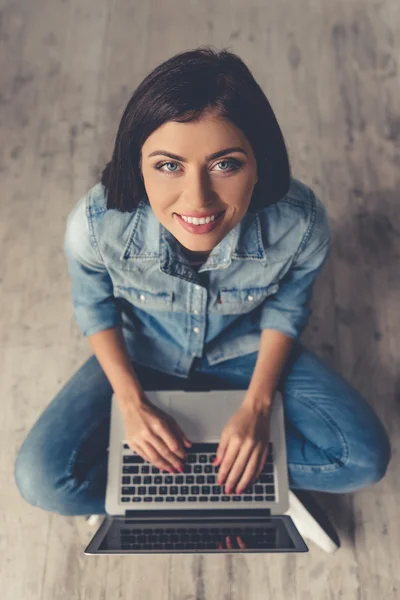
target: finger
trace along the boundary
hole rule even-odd
[[[216,453],[216,457],[213,462],[212,464],[215,466],[221,463],[221,461],[222,461],[228,445],[228,439],[224,438],[222,439],[221,439],[218,447]]]
[[[231,540],[229,536],[226,536],[226,544],[228,549],[233,549],[233,545]]]
[[[237,542],[240,548],[243,549],[247,548],[246,544],[244,542],[240,536],[237,536]]]
[[[221,465],[220,463],[217,482],[218,480],[219,485],[223,485],[226,477],[230,471],[231,468],[235,461],[238,454],[240,450],[240,446],[234,446],[232,442],[226,450]]]
[[[232,490],[236,483],[242,476],[251,455],[253,451],[253,444],[247,444],[243,445],[240,451],[236,457],[236,459],[231,469],[228,477],[226,481],[225,487],[228,493],[230,492],[227,490]]]
[[[162,470],[165,470],[169,472],[175,472],[175,467],[173,463],[166,458],[165,453],[160,452],[157,448],[152,445],[151,440],[150,442],[145,442],[141,443],[147,453],[150,457],[150,462]]]
[[[162,426],[162,428],[156,432],[153,432],[152,436],[149,440],[159,453],[162,456],[169,462],[170,462],[178,469],[182,466],[182,462],[184,457],[184,452],[181,448],[180,442],[174,436],[167,428]],[[181,451],[182,456],[178,455]]]
[[[268,443],[267,445],[261,456],[259,465],[256,475],[254,479],[257,480],[260,475],[262,471],[268,455]]]
[[[158,427],[154,429],[153,434],[159,437],[168,449],[168,451],[176,455],[179,459],[183,459],[185,455],[185,452],[182,440],[181,439],[181,433],[179,429],[176,429],[177,425],[173,420],[171,423],[159,423]]]
[[[145,460],[150,463],[152,463],[152,461],[148,452],[144,449],[142,445],[136,443],[134,449],[130,444],[131,449],[138,455],[140,456]]]
[[[259,459],[260,449],[254,448],[251,454],[247,459],[245,467],[241,474],[241,478],[236,487],[236,493],[238,494],[242,492],[250,483],[259,463]]]

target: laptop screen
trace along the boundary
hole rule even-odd
[[[176,553],[211,552],[291,552],[308,551],[289,518],[282,516],[272,516],[264,519],[228,520],[196,520],[184,522],[139,520],[123,517],[107,518],[85,551],[88,554]]]

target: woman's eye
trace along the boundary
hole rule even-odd
[[[231,172],[237,170],[241,167],[242,163],[236,159],[230,158],[232,159],[225,159],[218,162],[217,165],[227,164],[232,166],[228,169],[226,168],[218,169],[223,172],[228,171],[226,172]],[[177,167],[178,163],[171,161],[165,161],[165,162],[157,164],[155,167],[156,170],[162,171],[168,174],[172,174],[177,171],[177,169],[169,170],[171,169],[164,170],[163,167],[167,165],[172,165]]]

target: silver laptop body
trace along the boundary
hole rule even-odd
[[[257,481],[242,493],[240,499],[232,492],[228,497],[221,492],[217,502],[211,486],[196,486],[209,492],[205,495],[169,496],[166,490],[196,489],[191,486],[169,487],[164,485],[167,477],[171,486],[179,475],[161,472],[142,459],[140,464],[131,462],[139,459],[126,442],[122,415],[115,396],[112,397],[106,502],[106,518],[85,550],[85,554],[192,553],[251,552],[307,552],[308,548],[290,517],[284,514],[289,508],[287,461],[283,403],[280,392],[276,392],[271,411],[269,440],[271,452],[264,469],[267,474],[262,496],[255,493]],[[186,450],[185,464],[196,457],[194,468],[206,468],[211,475],[217,475],[216,468],[209,466],[219,443],[222,431],[230,417],[243,403],[245,390],[227,390],[193,391],[170,390],[166,391],[145,391],[149,400],[174,418],[194,446]],[[149,481],[153,475],[152,486],[131,486],[133,481],[146,477]],[[160,491],[170,500],[161,504]],[[148,474],[143,475],[141,468]],[[200,465],[199,460],[207,464]]]

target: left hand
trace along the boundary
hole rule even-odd
[[[237,483],[236,494],[241,493],[250,483],[253,479],[257,479],[263,468],[267,455],[269,440],[270,408],[265,408],[261,410],[257,409],[248,404],[243,403],[230,419],[223,430],[218,448],[214,465],[220,465],[218,476],[218,484],[222,485],[226,481],[225,487],[226,493],[230,493]]]

